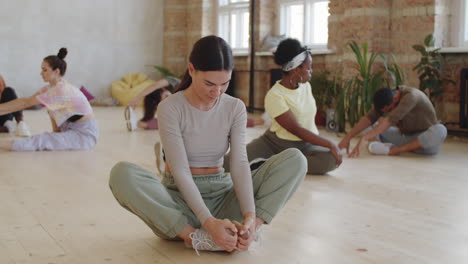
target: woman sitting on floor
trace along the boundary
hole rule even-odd
[[[94,117],[92,109],[88,101],[81,91],[62,78],[65,74],[67,65],[64,59],[67,54],[66,48],[61,48],[57,56],[53,55],[47,56],[43,61],[41,67],[41,75],[44,81],[50,83],[41,89],[31,97],[19,98],[0,105],[0,115],[16,112],[35,105],[42,104],[47,108],[52,125],[53,133],[48,132],[30,137],[25,139],[3,140],[0,141],[0,149],[15,151],[69,150],[88,150],[95,146],[98,135],[98,130],[97,123]]]
[[[176,89],[180,83],[180,79],[169,76],[158,81],[144,90],[128,104],[125,110],[125,117],[128,130],[132,131],[138,128],[150,130],[159,128],[158,121],[155,115],[158,106],[160,102],[172,94]],[[135,109],[142,98],[144,98],[144,110],[143,117],[138,121],[133,109]],[[265,121],[262,119],[254,119],[248,118],[247,123],[247,127],[253,127],[257,125],[262,125]]]
[[[129,162],[119,162],[111,171],[109,185],[116,199],[122,206],[141,218],[153,231],[156,235],[164,239],[185,241],[186,245],[197,250],[223,251],[248,250],[256,235],[257,230],[261,225],[270,223],[294,192],[302,181],[306,171],[306,158],[296,149],[288,149],[272,157],[251,173],[249,166],[245,146],[245,136],[247,117],[246,108],[242,101],[224,93],[228,87],[233,67],[233,58],[231,48],[223,39],[215,36],[207,36],[196,42],[190,55],[188,69],[177,92],[163,101],[158,108],[158,116],[160,123],[160,135],[167,159],[165,172],[160,180],[154,173]],[[222,167],[224,155],[229,147],[232,153],[231,160],[233,167],[230,173],[225,173]],[[234,220],[244,224],[235,226]]]
[[[297,148],[305,155],[308,161],[308,174],[324,174],[338,167],[342,161],[342,156],[336,144],[330,140],[320,136],[315,124],[316,104],[309,81],[312,71],[312,57],[309,51],[298,41],[294,39],[286,39],[279,44],[274,56],[275,63],[282,67],[283,76],[267,93],[265,99],[265,110],[272,119],[272,124],[264,134],[247,145],[247,154],[250,161],[262,158],[266,159],[288,148]],[[229,159],[226,158],[224,168],[229,169]]]

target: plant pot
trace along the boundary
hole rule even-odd
[[[326,115],[324,111],[317,111],[316,115],[315,116],[315,124],[318,126],[322,126],[322,127],[326,126]]]

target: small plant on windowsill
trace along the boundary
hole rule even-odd
[[[419,84],[419,89],[424,92],[428,95],[432,103],[434,104],[439,96],[443,94],[444,90],[443,85],[448,82],[454,84],[454,81],[443,77],[444,65],[444,60],[442,56],[439,52],[440,48],[434,48],[435,39],[431,33],[424,40],[424,45],[413,45],[412,47],[421,54],[421,59],[419,63],[412,69],[417,72],[420,83]]]

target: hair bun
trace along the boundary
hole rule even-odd
[[[66,48],[60,48],[60,49],[57,55],[59,58],[63,60],[63,58],[64,60],[68,52]]]

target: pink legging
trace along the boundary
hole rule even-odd
[[[158,120],[155,118],[152,119],[147,121],[146,120],[147,127],[145,129],[151,130],[154,129],[158,129]]]

